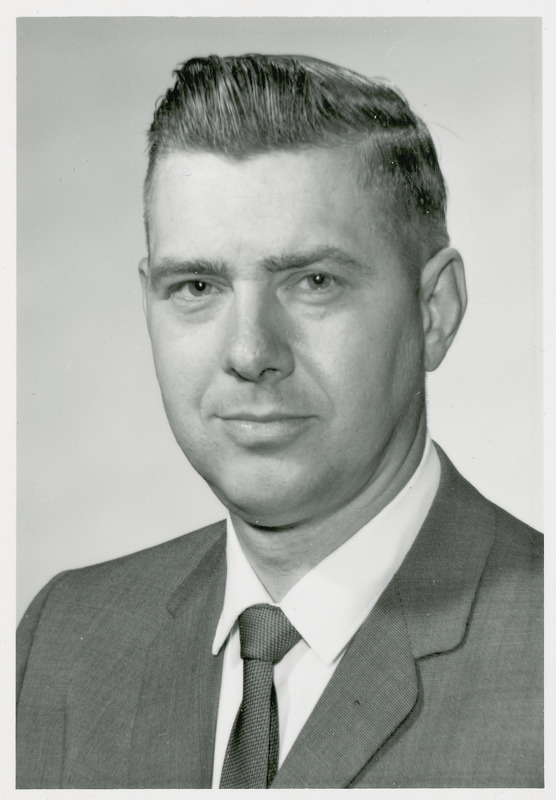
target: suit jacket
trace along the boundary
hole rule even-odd
[[[442,474],[439,491],[426,521],[403,564],[352,641],[313,712],[277,774],[272,787],[538,787],[543,785],[542,748],[541,536],[480,496],[457,472],[441,452]],[[19,634],[18,783],[19,788],[210,788],[222,658],[211,655],[211,645],[222,604],[225,584],[225,524],[219,523],[156,547],[97,566],[64,573],[51,581],[35,599],[21,623]]]

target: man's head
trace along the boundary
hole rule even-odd
[[[434,253],[448,245],[445,214],[446,192],[434,145],[425,124],[415,115],[399,92],[385,81],[369,79],[350,70],[313,58],[302,56],[245,55],[222,58],[215,56],[191,59],[174,73],[176,82],[159,104],[149,132],[149,163],[145,185],[145,203],[147,215],[147,237],[149,200],[153,173],[160,158],[173,151],[210,152],[240,161],[268,152],[304,150],[317,147],[344,150],[353,159],[355,173],[362,185],[376,193],[383,219],[414,277]]]
[[[146,312],[159,382],[170,424],[186,456],[228,507],[248,522],[268,527],[291,526],[330,515],[362,497],[374,498],[394,483],[424,426],[424,371],[439,365],[454,336],[466,303],[460,255],[446,245],[443,183],[428,134],[396,92],[312,59],[247,57],[189,62],[180,72],[177,84],[157,110],[151,133],[151,156],[145,191],[150,256],[141,263]],[[344,107],[359,119],[357,136]],[[381,96],[372,106],[367,95]]]

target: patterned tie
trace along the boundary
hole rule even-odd
[[[247,609],[238,617],[243,667],[243,698],[229,739],[219,788],[266,788],[272,783],[278,767],[279,738],[277,700],[273,679],[273,667],[302,638],[279,607],[259,603]]]

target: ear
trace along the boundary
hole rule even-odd
[[[148,273],[148,258],[144,258],[140,261],[138,269],[141,281],[142,286],[143,304],[143,309],[146,316],[147,314],[147,295]]]
[[[439,366],[452,343],[465,312],[467,301],[464,267],[462,259],[457,250],[448,247],[443,249],[427,262],[421,274],[421,308],[424,337],[424,364],[426,371],[433,371]]]

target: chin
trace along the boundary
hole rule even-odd
[[[212,490],[229,511],[251,525],[262,528],[285,528],[293,526],[309,516],[310,512],[307,507],[307,502],[303,502],[302,498],[292,497],[291,493],[283,491],[277,492],[275,488],[271,493],[266,487],[257,491],[255,486],[243,487],[223,487],[210,484]]]
[[[220,495],[219,499],[224,503],[230,512],[251,525],[262,528],[275,528],[291,527],[299,520],[290,503],[281,498],[278,500],[274,498],[270,499],[262,498],[238,497],[232,498]]]

